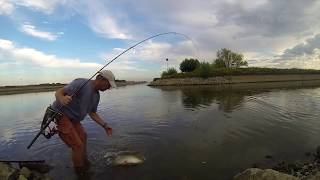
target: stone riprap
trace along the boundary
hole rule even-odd
[[[248,83],[253,83],[274,82],[279,82],[300,81],[311,81],[320,80],[320,74],[301,74],[297,75],[250,75],[228,76],[219,76],[207,78],[176,78],[162,79],[158,79],[149,83],[149,86],[174,86],[195,85],[220,85],[227,84]]]
[[[266,169],[264,170],[256,168],[249,168],[251,169],[246,169],[246,170],[234,176],[233,180],[298,180],[300,179],[291,175],[286,174],[270,169]]]
[[[40,173],[36,171],[29,170],[27,167],[23,167],[20,169],[15,168],[11,165],[6,163],[1,163],[0,161],[0,180],[52,180],[52,178],[51,178],[46,175]]]

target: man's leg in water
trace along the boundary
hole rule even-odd
[[[85,169],[85,151],[86,153],[85,143],[81,140],[83,137],[81,138],[76,130],[75,126],[72,122],[68,117],[64,115],[61,120],[58,121],[58,125],[59,137],[63,140],[66,145],[72,149],[72,159],[74,167],[77,173]]]

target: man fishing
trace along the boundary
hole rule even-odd
[[[61,119],[57,123],[58,132],[59,136],[63,141],[66,145],[72,149],[72,159],[75,171],[79,175],[84,174],[90,167],[90,163],[87,157],[86,146],[87,136],[85,131],[81,124],[81,122],[87,114],[98,124],[104,128],[108,136],[112,136],[112,129],[101,117],[97,112],[97,108],[100,98],[99,91],[105,91],[111,88],[116,88],[115,79],[113,73],[109,70],[103,70],[98,73],[95,80],[90,80],[81,78],[73,80],[71,83],[57,90],[55,94],[56,100],[52,106],[53,109],[59,111],[63,114]],[[75,94],[74,94],[80,87],[80,90]]]
[[[35,136],[27,147],[28,150],[42,133],[47,139],[48,139],[55,134],[49,126],[52,121],[57,122],[59,135],[62,140],[72,149],[72,158],[75,170],[79,174],[86,171],[89,167],[90,163],[87,158],[86,153],[86,134],[80,122],[88,114],[93,120],[104,128],[110,137],[112,134],[112,128],[105,122],[102,119],[97,113],[97,107],[100,98],[99,91],[104,91],[108,89],[116,87],[114,76],[110,70],[102,70],[122,55],[144,42],[157,37],[171,34],[174,35],[178,35],[193,42],[187,35],[175,32],[166,32],[164,33],[156,34],[140,41],[119,54],[106,64],[96,73],[90,79],[76,79],[64,87],[56,91],[56,101],[54,102],[52,107],[48,107],[42,122],[40,131]],[[121,165],[136,164],[143,161],[139,159],[132,159],[128,160],[128,155],[123,158],[116,158],[121,163],[114,163]],[[90,80],[97,74],[98,74],[95,80]],[[49,134],[45,133],[47,129],[49,129]]]

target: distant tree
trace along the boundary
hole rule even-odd
[[[217,58],[216,58],[214,63],[216,68],[229,68],[233,67],[238,68],[242,66],[248,66],[248,65],[247,61],[243,61],[244,57],[242,54],[237,53],[225,48],[223,48],[217,52]]]
[[[191,72],[197,68],[198,66],[199,68],[200,62],[196,59],[192,59],[193,58],[189,59],[185,59],[180,65],[180,70],[183,72]]]
[[[226,66],[225,67],[225,62],[221,59],[216,59],[214,62],[214,67],[217,68],[225,68]]]

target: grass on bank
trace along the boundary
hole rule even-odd
[[[212,64],[204,62],[202,62],[198,68],[191,72],[182,72],[178,73],[174,68],[170,68],[168,71],[164,71],[161,76],[162,79],[171,78],[186,78],[199,77],[206,78],[218,76],[225,76],[234,75],[232,76],[241,75],[275,75],[296,74],[320,74],[320,70],[308,69],[299,69],[295,68],[289,69],[265,68],[254,67],[240,68],[215,68]]]

